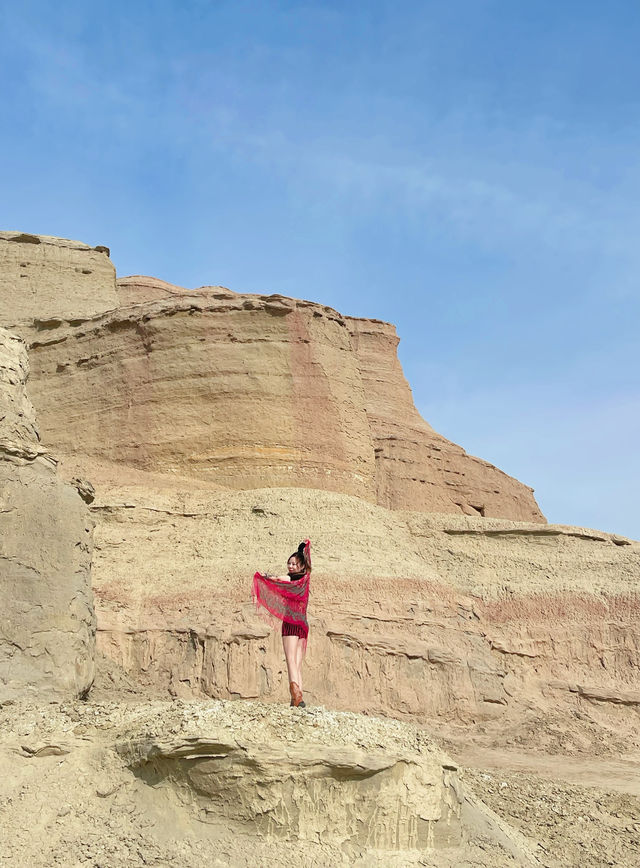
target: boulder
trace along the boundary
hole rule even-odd
[[[95,634],[95,619],[90,581],[90,572],[93,526],[84,503],[74,488],[61,482],[56,476],[56,462],[40,444],[33,407],[26,394],[28,360],[25,346],[18,337],[0,327],[0,701],[29,691],[39,695],[80,696],[86,694],[93,681]]]

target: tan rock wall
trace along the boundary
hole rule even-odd
[[[408,508],[544,521],[530,489],[436,434],[417,412],[396,353],[397,340],[393,326],[373,321],[346,319],[327,307],[280,297],[237,295],[224,288],[204,288],[190,293],[149,278],[135,277],[119,281],[121,298],[148,298],[73,327],[66,324],[42,330],[32,338],[33,394],[47,440],[62,456],[114,462],[149,471],[189,475],[217,486],[245,489],[268,485],[315,488],[353,494],[394,509]]]
[[[300,490],[293,499],[286,490],[211,494],[148,492],[141,498],[130,488],[116,491],[93,509],[97,521],[95,577],[99,648],[135,676],[179,696],[255,697],[281,703],[288,693],[280,637],[262,625],[249,604],[249,579],[256,567],[274,573],[301,536],[312,538],[314,567],[310,608],[311,631],[304,686],[314,704],[419,720],[513,720],[532,707],[576,709],[588,701],[612,708],[617,700],[596,700],[582,688],[598,688],[610,697],[628,697],[638,679],[640,664],[640,545],[612,535],[586,529],[451,516],[392,512],[344,495]]]
[[[81,242],[45,236],[3,231],[0,235],[0,326],[10,327],[26,337],[34,320],[42,322],[85,319],[98,313],[116,307],[118,302],[115,284],[115,270],[109,258],[109,250],[104,247],[92,247]]]
[[[392,509],[420,510],[542,522],[544,518],[535,501],[532,490],[487,462],[468,454],[460,447],[438,434],[422,418],[414,406],[411,390],[404,376],[397,354],[398,339],[394,326],[379,321],[347,318],[364,385],[366,408],[375,448],[377,503]]]
[[[63,327],[45,332],[32,343],[33,395],[46,440],[61,454],[107,460],[148,470],[186,474],[213,484],[234,488],[250,488],[267,484],[335,490],[374,499],[374,457],[358,368],[344,323],[325,308],[287,299],[235,296],[214,290],[170,300],[129,306],[75,328]]]
[[[0,327],[0,700],[31,691],[38,695],[78,696],[87,692],[93,680],[95,639],[95,618],[90,583],[92,525],[85,506],[75,488],[60,482],[56,477],[55,462],[39,444],[33,408],[25,392],[28,363],[24,343]]]
[[[548,616],[553,600],[531,600],[538,613],[524,628],[520,620],[494,622],[479,605],[477,617],[465,617],[464,610],[439,604],[430,624],[414,628],[410,605],[386,617],[383,632],[370,627],[380,619],[379,609],[359,600],[359,610],[349,618],[319,603],[315,606],[304,678],[305,695],[310,704],[414,720],[423,723],[446,720],[464,723],[499,720],[513,722],[535,707],[541,713],[574,711],[594,703],[609,709],[623,708],[636,717],[640,709],[640,693],[637,689],[640,647],[639,603],[610,598],[602,601],[600,614],[604,619],[615,609],[627,618],[624,629],[609,622],[593,623],[591,605],[580,597],[566,596],[561,613],[551,622]],[[250,611],[232,607],[223,623],[202,624],[183,602],[179,617],[166,616],[171,600],[157,600],[164,617],[155,609],[138,610],[139,627],[128,625],[134,604],[121,606],[117,617],[106,600],[99,607],[98,648],[136,678],[181,697],[208,696],[286,702],[288,698],[286,670],[279,635],[250,624]],[[202,601],[219,612],[222,602],[211,595]],[[444,590],[431,588],[432,599]]]
[[[39,439],[35,411],[26,393],[25,385],[29,371],[28,357],[24,343],[18,336],[0,328],[0,449],[4,454],[18,452],[30,453],[38,450]]]
[[[192,291],[143,275],[116,280],[108,249],[51,237],[0,232],[0,324],[18,329],[34,351],[32,391],[47,443],[63,458],[75,457],[81,472],[91,471],[91,458],[155,472],[186,473],[215,485],[243,489],[267,485],[315,488],[353,494],[395,509],[415,509],[544,521],[530,489],[441,437],[418,415],[396,354],[397,338],[393,326],[377,321],[346,318],[328,307],[278,296],[238,295],[223,287],[205,287]]]

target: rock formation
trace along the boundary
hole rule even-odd
[[[117,306],[118,300],[115,284],[115,270],[109,258],[109,250],[105,247],[91,247],[81,242],[17,232],[1,231],[0,236],[0,326],[29,329],[34,323],[44,328],[62,320],[81,320]]]
[[[18,325],[29,342],[33,368],[32,391],[49,442],[63,458],[65,473],[95,481],[96,551],[93,580],[98,602],[100,648],[133,675],[179,695],[278,698],[283,676],[279,646],[246,610],[247,580],[260,556],[274,570],[297,536],[311,535],[320,578],[314,582],[312,643],[316,649],[307,686],[316,701],[419,719],[507,719],[531,705],[576,704],[632,696],[636,669],[625,650],[639,641],[635,588],[639,575],[638,546],[609,534],[546,526],[529,489],[438,435],[417,413],[397,358],[395,329],[384,322],[343,317],[328,307],[278,296],[239,295],[221,286],[190,291],[146,276],[116,279],[111,269],[91,313],[76,316],[67,297],[45,322],[32,311]],[[337,606],[335,585],[350,575],[349,603]],[[593,616],[594,612],[624,614],[624,628]],[[61,280],[60,260],[69,254],[69,242],[60,242],[60,251],[52,279]],[[72,256],[106,256],[73,243]],[[12,251],[27,242],[4,240]],[[608,665],[594,677],[596,660]],[[55,238],[41,243],[55,249]]]
[[[59,695],[76,696],[86,694],[93,681],[95,622],[90,584],[91,536],[92,526],[85,506],[76,489],[59,481],[56,475],[56,463],[40,444],[34,411],[25,391],[28,368],[26,349],[21,339],[0,327],[0,701],[31,690],[41,696]]]
[[[409,508],[544,522],[530,489],[435,433],[418,414],[396,355],[397,339],[393,325],[345,317],[327,306],[282,297],[236,294],[223,287],[204,287],[192,292],[145,276],[116,280],[106,250],[52,238],[4,233],[0,238],[0,293],[7,298],[0,324],[18,329],[31,347],[32,394],[46,441],[63,458],[71,457],[90,470],[87,462],[111,462],[136,469],[190,476],[211,485],[235,489],[277,486],[329,490],[354,495],[393,509]]]
[[[106,864],[111,868],[147,864],[178,864],[201,868],[229,866],[233,868],[274,868],[291,862],[301,866],[338,865],[364,868],[417,865],[441,868],[539,866],[533,843],[486,808],[464,784],[458,765],[437,748],[425,732],[400,723],[314,708],[306,712],[253,702],[119,703],[112,701],[103,704],[69,703],[51,709],[46,717],[24,703],[0,712],[0,764],[5,773],[3,789],[8,795],[3,812],[3,829],[12,833],[0,835],[0,862],[36,868],[57,864]],[[25,824],[24,816],[37,816],[40,822]]]
[[[269,839],[315,841],[349,847],[366,847],[384,851],[455,847],[462,843],[462,789],[453,762],[436,749],[424,733],[373,719],[367,722],[358,715],[337,715],[317,709],[294,718],[295,738],[290,738],[291,714],[287,709],[249,704],[233,707],[218,703],[191,710],[180,732],[168,735],[160,730],[150,736],[148,721],[128,732],[117,748],[129,767],[150,785],[164,784],[190,796],[185,800],[198,812],[205,812],[205,819],[237,824],[250,824],[254,832]],[[362,823],[366,816],[376,816],[376,823]]]
[[[602,756],[639,752],[640,542],[589,529],[546,524],[529,488],[438,435],[418,414],[398,360],[394,326],[374,320],[349,318],[323,305],[277,296],[245,295],[212,285],[191,291],[149,277],[116,278],[106,250],[53,238],[4,233],[0,235],[0,322],[24,337],[31,360],[30,392],[46,442],[61,460],[58,472],[42,445],[24,387],[28,366],[23,344],[0,329],[0,730],[28,737],[0,751],[0,771],[17,785],[52,840],[45,845],[19,833],[0,852],[0,860],[23,852],[29,866],[74,859],[114,865],[175,862],[209,866],[213,849],[224,865],[328,864],[465,866],[638,864],[636,790],[621,759],[600,767]],[[278,572],[289,552],[307,535],[314,541],[309,653],[305,669],[306,716],[289,706],[280,637],[262,626],[249,602],[249,578],[256,568]],[[526,768],[565,779],[549,796],[539,779],[523,786],[477,772],[474,785],[531,839],[540,833],[539,850],[467,792],[455,765],[426,742],[414,742],[398,721],[373,722],[342,711],[376,714],[430,727],[470,766]],[[55,733],[39,710],[2,708],[2,697],[18,697],[27,687],[83,696],[92,681],[94,621],[87,586],[91,541],[82,495],[96,524],[93,568],[101,681],[90,709],[73,702],[55,712]],[[611,774],[628,802],[599,795],[598,810],[567,784],[576,768],[556,761],[565,754],[592,758],[591,783]],[[20,773],[19,763],[50,762],[44,807],[37,772]],[[120,684],[127,697],[152,694],[165,700],[152,706],[119,705]],[[58,808],[62,783],[81,779],[72,808]],[[102,825],[95,841],[84,841],[85,818]],[[95,793],[84,790],[88,768],[98,774]],[[135,805],[153,832],[136,828]],[[21,811],[13,793],[6,801],[15,819]],[[183,840],[167,841],[168,828],[181,828]],[[136,847],[145,851],[140,863],[130,861]],[[558,839],[566,861],[554,861]],[[542,819],[532,831],[529,809]]]
[[[286,676],[279,638],[261,624],[248,603],[247,578],[257,567],[275,573],[296,541],[294,527],[314,541],[310,649],[305,689],[313,701],[332,707],[431,721],[516,721],[535,707],[542,713],[564,706],[567,714],[595,704],[603,708],[626,702],[630,725],[640,706],[636,651],[640,646],[640,609],[636,592],[640,578],[640,545],[615,535],[585,529],[412,512],[392,512],[345,495],[300,490],[293,501],[286,489],[228,493],[147,490],[144,495],[134,486],[122,486],[91,505],[97,522],[94,584],[99,615],[98,647],[142,681],[158,685],[178,696],[218,696],[282,700],[286,693]]]

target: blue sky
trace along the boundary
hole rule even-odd
[[[238,291],[278,292],[330,304],[345,313],[393,321],[401,337],[400,355],[419,410],[438,431],[532,486],[549,521],[594,527],[640,538],[640,395],[638,356],[640,309],[640,4],[635,1],[503,0],[264,2],[167,2],[25,2],[0,8],[2,98],[0,227],[62,236],[110,246],[118,274],[149,273],[187,287],[218,282]]]

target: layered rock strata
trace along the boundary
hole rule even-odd
[[[99,615],[99,648],[137,678],[181,696],[224,696],[282,701],[288,694],[280,637],[262,625],[249,604],[249,577],[256,567],[274,573],[301,536],[313,539],[314,568],[310,609],[311,630],[304,688],[313,703],[422,721],[513,721],[537,708],[541,714],[563,707],[567,713],[588,707],[635,721],[640,708],[636,685],[640,671],[640,544],[617,536],[579,528],[386,510],[343,495],[299,490],[293,500],[285,489],[237,493],[147,491],[143,497],[132,487],[119,489],[92,507],[98,524],[94,576]]]
[[[106,250],[53,238],[5,233],[0,238],[0,296],[7,299],[0,322],[17,328],[29,343],[32,356],[32,393],[46,440],[63,459],[73,458],[82,473],[92,472],[91,462],[114,462],[133,469],[187,475],[214,486],[243,489],[274,485],[334,491],[354,495],[393,509],[409,508],[545,522],[531,489],[438,435],[418,414],[397,357],[395,328],[385,323],[344,317],[329,307],[284,297],[237,294],[221,286],[189,291],[149,277],[122,278],[117,282]]]
[[[118,300],[115,283],[115,270],[109,258],[109,250],[103,246],[92,247],[81,242],[17,232],[1,231],[0,239],[0,325],[29,332],[33,324],[45,328],[61,321],[82,320],[117,306]]]
[[[376,502],[386,508],[498,517],[524,521],[543,521],[542,516],[535,503],[532,488],[526,493],[522,484],[482,459],[467,455],[463,449],[440,435],[421,417],[414,405],[411,391],[403,373],[397,354],[398,338],[394,326],[375,320],[346,318],[364,387],[366,411],[374,446]]]
[[[205,286],[192,290],[187,290],[183,287],[152,277],[140,275],[133,275],[116,279],[116,289],[120,306],[124,307],[129,305],[152,301],[166,300],[187,294],[191,296],[198,295],[206,295],[213,291],[218,295],[227,294],[230,298],[236,294],[232,291],[222,286]]]
[[[124,307],[79,326],[49,330],[30,343],[34,378],[33,397],[48,439],[62,454],[115,462],[141,469],[183,474],[222,487],[249,488],[270,484],[344,491],[374,500],[374,455],[364,404],[361,380],[346,327],[326,308],[286,299],[229,296],[228,292],[213,290]]]
[[[92,525],[85,505],[75,488],[58,480],[55,461],[40,444],[34,411],[25,390],[28,368],[26,349],[21,339],[0,327],[0,701],[32,690],[40,695],[85,695],[93,681],[95,637],[95,619],[90,585],[91,541]]]

